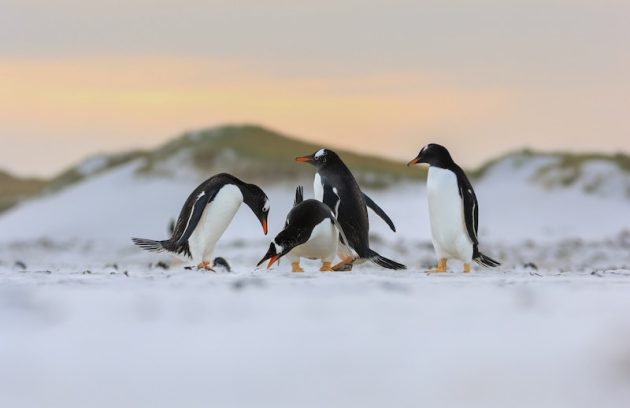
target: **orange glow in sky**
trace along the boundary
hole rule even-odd
[[[91,4],[62,0],[54,7],[28,0],[10,1],[0,19],[7,35],[0,37],[0,167],[27,175],[51,175],[94,153],[154,147],[185,131],[231,123],[257,123],[299,138],[407,161],[427,141],[445,143],[464,166],[475,166],[506,151],[526,147],[550,150],[593,150],[607,152],[630,151],[630,123],[627,112],[630,102],[630,30],[625,17],[630,17],[630,5],[612,0],[577,2],[558,1],[534,2],[520,8],[489,0],[472,7],[460,2],[429,1],[420,6],[401,0],[376,2],[373,8],[356,9],[360,2],[311,4],[279,1],[233,3],[193,1],[186,10],[167,0],[150,4],[140,1],[120,9],[118,1],[96,0]]]

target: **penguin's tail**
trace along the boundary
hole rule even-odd
[[[501,265],[499,262],[485,255],[480,252],[478,252],[476,258],[475,256],[473,260],[478,264],[485,267],[489,268],[493,268]]]
[[[303,186],[299,185],[296,189],[295,197],[294,202],[294,207],[303,202],[304,200]]]
[[[368,258],[370,261],[384,268],[394,270],[404,270],[408,268],[406,266],[384,257],[374,251],[370,249],[369,251]]]
[[[138,238],[132,238],[132,242],[139,247],[145,250],[152,252],[158,252],[169,251],[168,244],[171,241],[158,241],[146,239]]]

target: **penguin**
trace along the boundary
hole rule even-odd
[[[386,222],[391,229],[395,232],[395,226],[389,217],[375,202],[362,192],[352,173],[337,154],[329,149],[321,149],[312,155],[297,157],[296,162],[312,164],[316,169],[316,174],[314,180],[314,190],[316,199],[326,204],[332,209],[347,237],[350,249],[356,253],[356,257],[343,257],[341,262],[334,266],[333,269],[351,269],[355,262],[369,260],[384,268],[397,270],[406,269],[406,266],[381,256],[369,247],[369,221],[367,211],[368,206]]]
[[[131,238],[134,244],[146,250],[156,252],[168,252],[185,260],[191,260],[196,264],[198,269],[212,270],[210,262],[212,253],[217,242],[227,228],[242,203],[248,205],[261,223],[265,236],[268,231],[267,220],[270,207],[268,198],[261,188],[253,184],[246,183],[228,173],[222,173],[214,176],[202,183],[190,194],[181,211],[170,239],[159,241],[137,238]]]
[[[222,257],[216,257],[213,262],[213,268],[217,267],[227,272],[232,272],[231,268],[228,262]]]
[[[408,167],[421,163],[428,164],[427,190],[430,221],[433,244],[439,260],[437,267],[429,271],[434,272],[446,272],[447,259],[456,259],[464,262],[464,272],[470,272],[470,264],[472,260],[481,265],[487,267],[499,267],[499,262],[481,253],[478,248],[478,202],[472,186],[464,172],[453,160],[447,149],[441,145],[432,143],[424,146],[416,157],[408,163]]]
[[[269,250],[258,264],[258,266],[269,259],[268,269],[284,255],[290,260],[292,267],[292,272],[304,272],[300,265],[300,258],[319,259],[323,262],[319,271],[326,272],[333,271],[332,262],[336,258],[340,236],[343,243],[347,246],[347,240],[342,228],[330,208],[322,202],[314,199],[303,200],[303,189],[300,185],[296,190],[294,205],[287,216],[284,229],[278,234],[270,245]]]

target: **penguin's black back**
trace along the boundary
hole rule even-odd
[[[291,209],[287,216],[286,224],[296,226],[313,228],[323,220],[332,217],[332,213],[329,207],[320,201],[313,199],[308,199],[299,203]]]
[[[306,199],[291,209],[287,216],[285,227],[276,237],[276,242],[281,245],[293,247],[304,243],[308,241],[314,228],[324,220],[329,219],[332,224],[333,220],[333,215],[329,207],[320,201],[312,199]]]
[[[199,185],[188,197],[181,210],[172,235],[171,240],[176,241],[181,237],[185,230],[188,219],[200,194],[204,192],[209,196],[213,198],[208,201],[212,201],[217,192],[224,186],[228,184],[241,185],[245,183],[233,175],[226,173],[220,173],[208,179]]]
[[[140,239],[134,239],[134,243],[148,250],[155,251],[167,250],[168,251],[186,255],[190,257],[191,255],[187,239],[183,239],[184,234],[191,228],[193,229],[197,226],[188,225],[189,221],[197,203],[201,202],[204,207],[213,200],[216,195],[221,188],[228,184],[233,184],[239,186],[245,183],[233,175],[226,173],[220,173],[208,179],[199,185],[188,197],[181,210],[172,232],[171,238],[163,241],[156,241]]]

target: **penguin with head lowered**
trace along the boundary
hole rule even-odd
[[[495,267],[501,264],[481,253],[478,248],[478,202],[472,186],[464,172],[454,161],[446,148],[438,144],[428,144],[422,148],[418,156],[409,162],[408,167],[420,163],[428,164],[427,191],[431,229],[434,248],[439,259],[437,268],[432,269],[431,272],[446,272],[446,268],[448,259],[456,259],[464,262],[464,272],[469,272],[471,260],[485,267]]]
[[[312,199],[304,200],[303,195],[303,189],[300,185],[296,190],[294,205],[287,216],[284,229],[278,234],[270,245],[268,252],[258,264],[258,266],[270,258],[268,269],[285,254],[291,263],[293,272],[303,272],[300,263],[300,258],[319,259],[323,262],[319,271],[325,272],[332,271],[332,262],[335,258],[338,250],[339,238],[347,245],[347,240],[342,228],[331,210],[327,205],[320,201]]]
[[[362,192],[352,173],[335,152],[328,149],[321,149],[313,154],[296,158],[297,162],[312,164],[317,170],[314,181],[315,198],[329,206],[333,211],[346,235],[350,249],[356,253],[354,257],[344,256],[339,264],[335,265],[334,269],[349,268],[357,261],[369,260],[385,268],[397,270],[406,268],[405,266],[378,254],[369,247],[369,221],[367,211],[368,206],[378,215],[395,231],[394,224],[384,211],[372,200]]]
[[[146,250],[156,252],[168,252],[185,260],[194,262],[199,269],[212,269],[210,262],[213,250],[219,239],[227,228],[242,203],[248,205],[262,224],[263,232],[267,235],[267,219],[270,207],[268,198],[261,188],[255,185],[246,183],[228,173],[222,173],[214,176],[202,183],[190,194],[181,211],[170,239],[159,241],[137,238],[132,238],[133,243]]]

